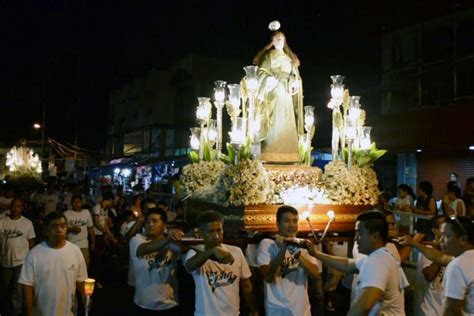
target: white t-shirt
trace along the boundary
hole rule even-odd
[[[444,297],[459,300],[463,300],[465,301],[463,312],[469,315],[474,315],[474,250],[466,250],[459,256],[453,259],[447,266],[443,282],[444,288]]]
[[[174,307],[179,304],[178,295],[177,262],[180,256],[180,248],[170,242],[160,253],[156,252],[141,257],[137,257],[136,253],[139,246],[150,241],[147,237],[137,233],[130,241],[130,257],[133,262],[133,266],[135,278],[135,288],[134,303],[142,308],[150,310],[166,310]]]
[[[102,227],[106,227],[107,225],[108,212],[98,203],[92,209],[92,213],[94,217],[97,215],[99,215],[99,222]],[[95,235],[102,235],[105,234],[96,227],[94,227],[95,233]]]
[[[35,202],[37,206],[43,206],[45,209],[45,215],[47,215],[57,210],[57,206],[60,201],[59,197],[57,193],[47,194],[49,193],[44,193],[36,195]]]
[[[398,209],[405,208],[409,206],[413,207],[414,204],[413,199],[410,195],[407,195],[403,198],[401,198],[397,200],[396,207]],[[412,220],[410,216],[409,215],[405,215],[397,214],[397,217],[399,221],[399,224],[403,226],[410,226],[412,222]],[[403,211],[408,213],[408,211]]]
[[[93,223],[90,212],[83,208],[80,212],[72,211],[74,210],[69,210],[63,213],[67,219],[67,225],[70,229],[70,227],[77,226],[81,228],[81,230],[78,234],[72,232],[68,233],[67,238],[69,241],[75,244],[80,248],[88,248],[88,228],[92,227]]]
[[[400,278],[404,277],[403,271],[399,265],[400,261],[385,246],[374,251],[369,255],[355,260],[356,265],[359,270],[359,281],[356,290],[356,298],[360,295],[363,289],[367,287],[374,287],[383,291],[382,297],[374,306],[368,315],[400,316],[405,315],[404,306],[404,290],[401,288],[408,284],[401,284]]]
[[[22,216],[18,220],[13,220],[8,216],[0,220],[0,234],[2,242],[0,256],[1,262],[1,266],[10,268],[22,265],[29,250],[29,245],[28,240],[36,237],[35,234],[32,222],[28,219]]]
[[[466,216],[466,209],[465,204],[463,200],[458,198],[459,199],[457,199],[453,201],[449,204],[450,208],[454,210],[454,215],[459,216]],[[462,209],[461,210],[459,214],[457,210],[457,205],[460,204],[462,205]]]
[[[199,268],[190,272],[194,280],[196,289],[195,294],[196,299],[195,308],[195,316],[223,315],[229,316],[234,315],[239,315],[240,303],[239,288],[240,290],[240,279],[247,279],[251,277],[251,272],[241,249],[237,247],[229,245],[221,244],[222,249],[231,253],[234,259],[233,264],[222,264],[212,260],[208,260]],[[185,256],[184,264],[197,253],[192,248]]]
[[[30,250],[26,258],[18,282],[21,284],[29,285],[34,288],[33,311],[33,315],[73,315],[73,309],[75,302],[76,282],[83,282],[87,277],[87,268],[82,254],[79,248],[67,240],[65,246],[59,249],[49,247],[45,240]]]
[[[442,278],[445,268],[441,266],[440,270],[434,279],[430,282],[426,281],[423,274],[423,270],[431,265],[433,263],[425,257],[421,252],[418,256],[416,277],[415,278],[414,292],[415,302],[415,316],[421,316],[442,315],[442,307],[443,295]]]
[[[360,274],[356,272],[353,276],[352,284],[351,289],[351,304],[355,301],[357,292],[357,286],[359,283],[359,278]],[[396,259],[400,262],[401,260],[397,247],[394,243],[388,242],[385,247],[389,250],[391,254],[395,256]],[[358,245],[355,241],[352,250],[353,259],[356,260],[361,258],[365,258],[367,255],[360,253],[358,249]]]
[[[266,315],[282,316],[291,314],[307,316],[311,314],[309,299],[307,290],[308,284],[308,279],[306,271],[292,255],[287,249],[281,268],[281,275],[277,275],[272,283],[264,282],[265,303]],[[258,266],[268,265],[278,256],[280,249],[274,240],[268,239],[264,239],[259,243],[257,260]],[[317,259],[309,255],[306,249],[301,249],[301,256],[305,256],[308,260],[317,265],[320,271],[322,271],[322,265]]]

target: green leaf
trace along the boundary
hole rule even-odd
[[[188,153],[188,157],[192,163],[198,163],[199,161],[199,154],[195,151],[191,151]]]

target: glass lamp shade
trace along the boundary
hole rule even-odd
[[[344,76],[338,75],[332,75],[331,78],[333,82],[331,85],[331,94],[332,98],[336,99],[340,99],[343,97],[344,91],[344,86],[343,84]]]
[[[209,118],[211,114],[211,110],[212,106],[210,102],[210,98],[204,97],[198,97],[198,100],[199,104],[196,111],[196,115],[197,119],[201,122],[206,122]]]
[[[309,105],[304,107],[304,120],[305,128],[309,129],[310,128],[314,125],[315,120],[314,113],[314,106],[311,106]]]
[[[363,126],[361,130],[360,141],[360,148],[364,150],[366,150],[370,149],[371,143],[371,135],[370,137],[371,129],[373,127],[366,126],[364,128]]]
[[[257,90],[258,86],[257,75],[258,70],[258,66],[251,65],[249,66],[244,67],[244,70],[246,74],[246,79],[247,87],[248,89],[253,91]]]
[[[305,151],[309,150],[308,149],[308,144],[307,137],[304,133],[304,135],[298,135],[298,142],[301,147],[302,145],[302,149]]]
[[[200,146],[200,128],[196,127],[190,129],[191,133],[190,139],[190,143],[191,149],[195,150],[199,150]]]
[[[84,281],[85,295],[88,296],[92,296],[94,290],[95,280],[95,279],[88,278]]]
[[[228,84],[227,87],[229,91],[229,99],[233,107],[236,109],[240,106],[240,85],[238,84]]]
[[[350,99],[350,107],[353,108],[359,108],[361,107],[360,100],[361,97],[359,96],[351,96]]]
[[[215,120],[210,120],[207,131],[207,138],[211,143],[215,143],[217,140],[218,133],[217,130],[217,121]]]
[[[353,119],[353,118],[349,116],[345,118],[345,135],[348,140],[353,140],[355,139],[357,134],[356,127],[356,120]]]
[[[223,103],[225,99],[225,91],[226,83],[225,81],[217,80],[219,81],[215,81],[214,96],[216,102]]]
[[[246,135],[245,136],[246,124],[246,119],[241,117],[238,117],[234,120],[233,125],[230,133],[229,134],[231,139],[231,143],[234,144],[240,145],[244,144]]]

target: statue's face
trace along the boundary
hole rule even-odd
[[[283,34],[279,33],[273,37],[273,39],[272,43],[275,48],[275,49],[279,49],[279,50],[283,49],[285,42],[285,38]]]

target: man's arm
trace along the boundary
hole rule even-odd
[[[351,306],[349,311],[347,315],[349,316],[368,315],[370,311],[377,302],[382,296],[384,292],[380,289],[375,287],[367,287],[362,289],[360,296],[359,295]]]
[[[261,265],[259,268],[260,271],[264,280],[268,283],[272,283],[280,272],[283,261],[284,260],[287,247],[285,242],[277,239],[276,243],[279,247],[279,251],[276,257],[272,260],[270,260],[270,263],[266,265]]]
[[[347,273],[358,273],[359,271],[356,266],[355,261],[356,260],[343,257],[333,256],[325,254],[316,250],[315,246],[309,243],[308,248],[308,252],[311,256],[315,257],[321,261],[322,263],[327,265],[337,270]]]
[[[188,271],[193,271],[199,268],[208,260],[214,255],[214,249],[216,248],[210,248],[212,249],[207,249],[203,251],[201,251],[197,249],[192,249],[197,252],[194,256],[190,258],[186,261],[185,266]]]
[[[432,264],[424,268],[423,268],[422,272],[424,277],[427,282],[431,282],[435,279],[439,272],[441,267],[440,266],[438,263],[432,263]]]
[[[143,217],[139,217],[132,226],[127,232],[125,236],[126,240],[128,241],[136,235],[141,229],[143,227],[144,221]]]
[[[112,241],[116,242],[116,240],[112,233],[110,231],[107,225],[103,226],[100,224],[99,215],[95,214],[94,217],[94,224],[97,229],[102,232],[106,235],[110,237],[112,240]]]
[[[453,258],[434,248],[431,248],[413,240],[410,235],[406,235],[400,238],[400,244],[408,246],[417,248],[426,258],[433,262],[435,262],[443,266],[447,266],[451,262]]]
[[[464,300],[459,300],[448,297],[445,297],[444,307],[443,316],[462,316],[463,314],[463,307],[465,303]]]
[[[33,286],[23,284],[23,294],[24,306],[24,310],[25,316],[32,316],[33,314],[32,312],[34,292],[33,290]]]
[[[306,254],[300,253],[301,254],[297,256],[297,259],[300,264],[306,272],[307,273],[309,278],[318,278],[320,273],[319,268],[317,264],[310,260]]]
[[[250,278],[246,278],[248,279],[241,279],[240,282],[240,288],[244,299],[248,307],[250,312],[250,316],[258,316],[258,311],[257,306],[255,301],[255,297],[253,294],[252,284]]]
[[[34,246],[35,242],[35,239],[33,238],[29,239],[28,240],[29,249],[30,249]]]

